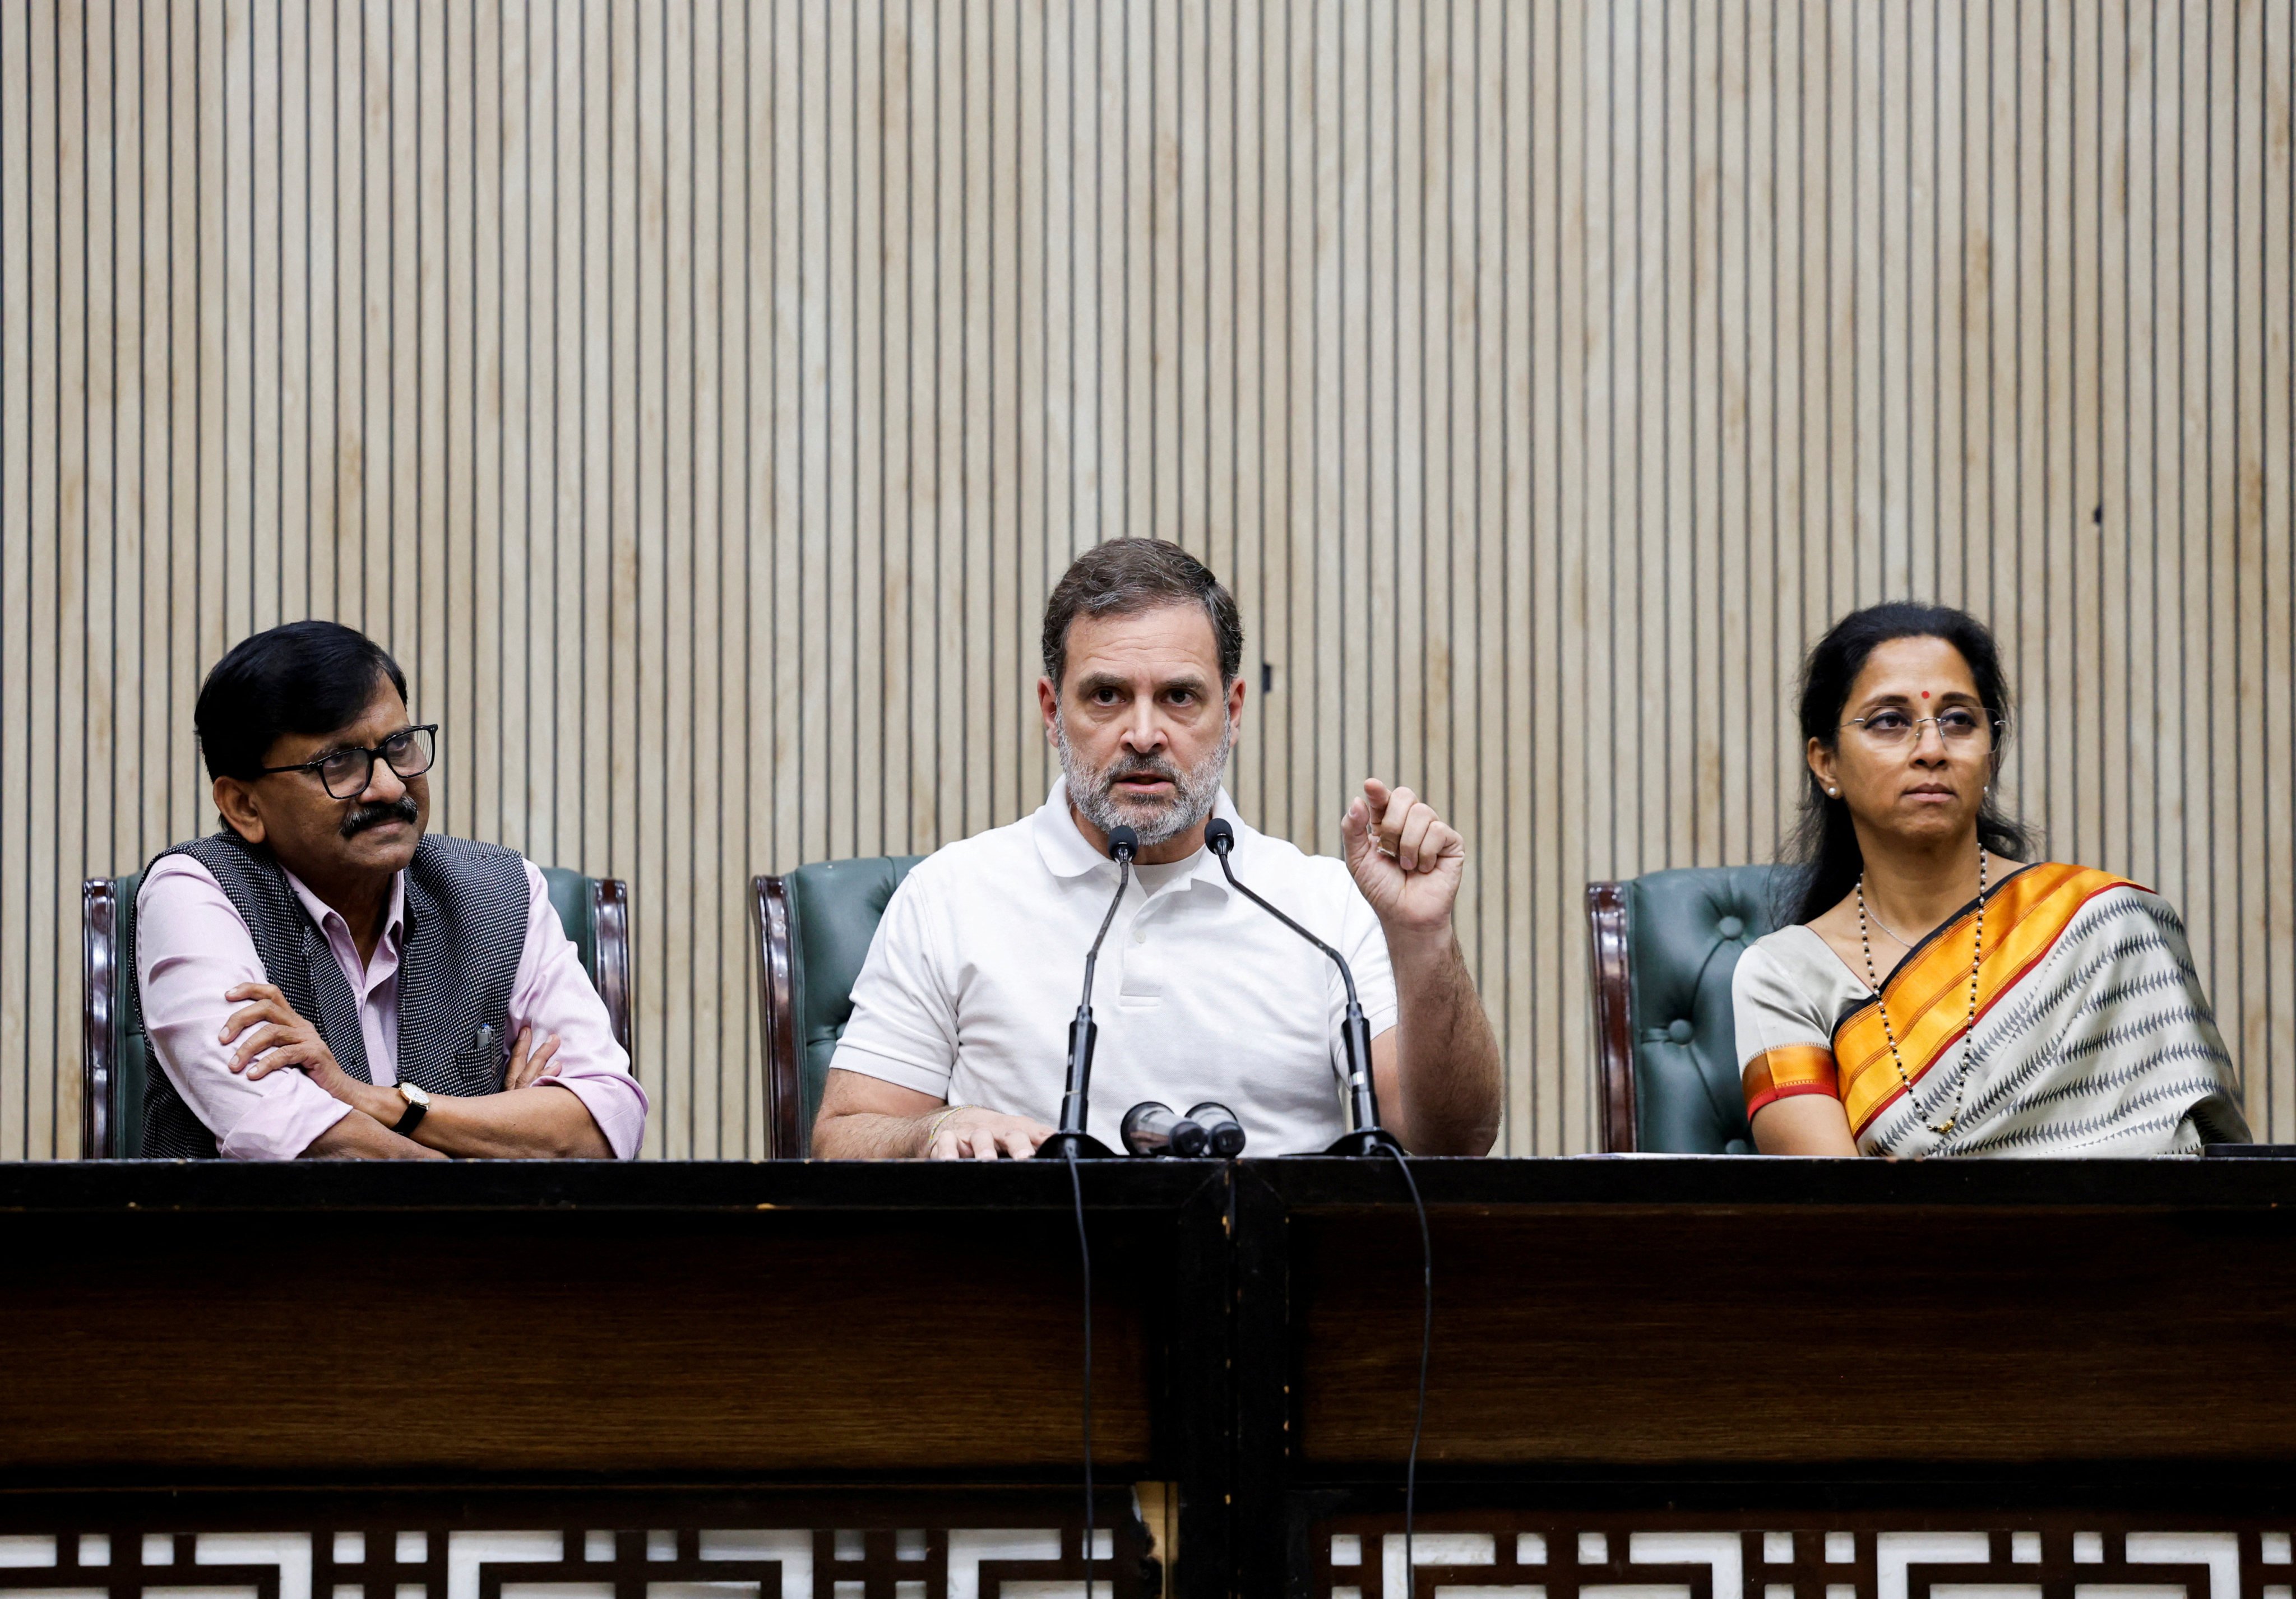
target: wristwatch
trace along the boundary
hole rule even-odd
[[[404,1113],[390,1130],[401,1136],[411,1136],[427,1113],[430,1102],[430,1095],[422,1087],[402,1080],[397,1086],[397,1091],[406,1107]]]

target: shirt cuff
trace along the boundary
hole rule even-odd
[[[951,1074],[947,1069],[926,1066],[882,1055],[847,1042],[841,1042],[830,1062],[830,1070],[849,1071],[913,1090],[946,1103],[948,1099]]]
[[[554,1085],[574,1094],[586,1109],[606,1139],[616,1160],[635,1160],[642,1142],[646,1108],[642,1093],[634,1078],[619,1074],[602,1074],[569,1077],[553,1074],[536,1078],[536,1086]]]
[[[231,1160],[284,1161],[299,1158],[313,1144],[353,1111],[299,1072],[288,1070],[289,1089],[260,1097],[217,1141],[218,1155]]]

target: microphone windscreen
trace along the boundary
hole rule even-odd
[[[1215,816],[1208,822],[1205,832],[1206,845],[1216,854],[1223,853],[1234,844],[1234,829],[1225,818]]]
[[[1139,846],[1137,831],[1131,826],[1120,824],[1108,833],[1109,852],[1111,859],[1136,856]]]
[[[1128,1153],[1137,1156],[1168,1154],[1193,1159],[1204,1154],[1209,1140],[1205,1129],[1193,1120],[1177,1116],[1168,1106],[1158,1102],[1143,1102],[1127,1112],[1121,1122],[1120,1139]]]
[[[1226,1107],[1215,1102],[1204,1102],[1187,1112],[1187,1119],[1204,1129],[1207,1152],[1222,1159],[1232,1158],[1241,1153],[1246,1144],[1246,1136],[1234,1112]]]

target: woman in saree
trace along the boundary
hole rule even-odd
[[[1847,616],[1813,650],[1805,667],[1800,713],[1808,769],[1792,923],[1752,944],[1735,968],[1734,999],[1745,1102],[1757,1145],[1764,1153],[1816,1155],[2134,1156],[2197,1152],[2203,1143],[2247,1141],[2237,1083],[2174,909],[2152,892],[2103,870],[2030,859],[2029,837],[1993,795],[2009,727],[2010,697],[1994,641],[1983,625],[1956,609],[1887,603]]]

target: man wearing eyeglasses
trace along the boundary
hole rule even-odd
[[[536,867],[512,849],[425,833],[436,726],[412,723],[402,669],[371,639],[331,621],[279,626],[239,644],[208,676],[194,718],[223,829],[162,853],[147,872],[138,896],[133,955],[144,1029],[161,1070],[148,1078],[144,1155],[149,1158],[633,1158],[648,1104]]]

